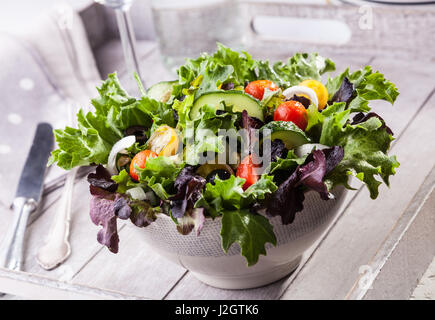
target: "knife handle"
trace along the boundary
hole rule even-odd
[[[32,199],[22,197],[18,197],[13,201],[14,216],[12,224],[2,244],[2,249],[0,252],[0,266],[6,268],[19,271],[22,266],[23,252],[23,248],[26,229],[29,216],[36,208],[37,206],[36,202]]]

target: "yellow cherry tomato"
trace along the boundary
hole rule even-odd
[[[320,110],[324,109],[328,101],[328,92],[325,86],[320,82],[319,81],[310,79],[311,80],[305,80],[298,85],[307,87],[311,89],[316,93],[318,100],[319,103],[318,108]]]
[[[158,127],[147,142],[149,149],[154,152],[160,156],[172,156],[176,154],[178,150],[180,141],[177,133],[174,128],[165,125]]]

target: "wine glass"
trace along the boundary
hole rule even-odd
[[[116,16],[119,31],[122,45],[127,69],[131,80],[135,72],[136,72],[145,88],[145,84],[143,80],[139,66],[137,55],[136,44],[136,40],[130,16],[130,10],[133,0],[95,0],[96,2],[104,5],[113,9],[114,9]]]

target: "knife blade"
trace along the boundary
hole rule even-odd
[[[42,192],[43,179],[45,174],[48,158],[53,147],[53,130],[51,125],[47,123],[38,124],[34,139],[19,180],[15,198],[22,197],[32,199],[36,202],[39,202]]]
[[[42,193],[44,176],[45,176],[47,162],[54,143],[53,130],[51,125],[47,123],[39,123],[37,127],[33,142],[22,171],[13,204],[14,216],[12,224],[3,242],[0,251],[0,266],[15,270],[20,270],[22,265],[22,256],[25,232],[29,215],[37,209]]]

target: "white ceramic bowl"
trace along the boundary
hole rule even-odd
[[[303,254],[320,236],[327,228],[337,213],[347,190],[340,186],[334,190],[335,200],[323,201],[318,194],[312,191],[305,194],[304,210],[296,214],[294,222],[288,225],[282,225],[280,217],[275,217],[270,220],[277,238],[277,246],[275,247],[269,243],[266,245],[267,255],[260,255],[258,263],[251,267],[247,267],[245,258],[240,255],[240,248],[238,244],[233,244],[226,255],[222,250],[220,234],[221,224],[220,218],[206,220],[200,236],[196,236],[195,232],[185,236],[179,234],[173,221],[168,216],[161,214],[154,223],[144,228],[138,228],[131,224],[132,231],[141,233],[144,242],[161,255],[191,271],[198,279],[214,287],[229,289],[238,289],[253,288],[271,283],[284,277],[296,269],[300,262]]]

